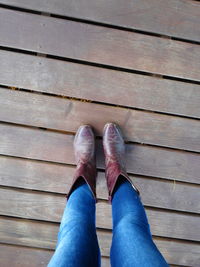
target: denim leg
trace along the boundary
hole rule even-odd
[[[95,200],[87,184],[83,181],[80,181],[70,196],[67,203],[61,222],[60,229],[59,229],[57,246],[55,252],[48,265],[48,267],[100,267],[100,252],[96,233],[95,220]]]
[[[117,186],[116,190],[113,196],[112,204],[113,226],[113,236],[111,250],[111,266],[114,267],[167,267],[168,265],[163,257],[157,248],[152,239],[150,230],[146,214],[143,206],[137,193],[133,188],[129,182],[121,179]]]

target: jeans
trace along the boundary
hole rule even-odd
[[[113,230],[113,234],[110,259],[111,258],[111,267],[167,267],[168,265],[154,243],[152,239],[149,226],[144,208],[137,193],[128,181],[124,180],[120,180],[115,190],[112,201]],[[96,267],[100,266],[100,251],[96,234],[95,219],[95,200],[87,184],[82,180],[76,187],[70,196],[67,203],[62,219],[58,236],[57,246],[54,254],[49,262],[48,267]]]

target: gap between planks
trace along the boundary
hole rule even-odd
[[[0,159],[0,181],[1,187],[10,188],[8,187],[26,189],[38,192],[37,191],[49,193],[66,195],[72,183],[73,175],[74,177],[75,166],[50,163],[13,157],[1,156]],[[198,195],[200,185],[186,183],[152,177],[135,175],[129,174],[130,178],[140,191],[143,203],[148,208],[153,207],[173,210],[177,210],[181,212],[198,213],[200,209],[199,202],[200,204],[199,193]],[[97,183],[97,197],[101,200],[107,201],[108,195],[106,181],[104,172],[98,170]],[[154,190],[155,194],[151,194]]]
[[[140,75],[144,76],[153,77],[157,79],[169,80],[174,81],[182,82],[191,84],[195,84],[200,85],[200,81],[193,79],[169,75],[161,74],[154,72],[141,70],[132,68],[132,69],[129,68],[112,65],[101,63],[89,61],[81,59],[72,58],[70,57],[66,57],[50,54],[28,50],[24,50],[24,49],[7,46],[1,46],[0,44],[0,50],[10,52],[34,56],[36,56],[40,58],[47,58],[61,61],[65,62],[78,64],[99,68],[121,72]]]
[[[128,32],[71,21],[68,21],[50,17],[34,15],[33,14],[10,10],[0,10],[2,20],[1,35],[2,37],[1,46],[14,47],[45,54],[97,63],[129,69],[135,69],[139,71],[150,72],[168,76],[172,76],[185,79],[200,81],[200,78],[198,70],[199,62],[198,58],[200,46],[193,44],[176,41],[158,37],[154,37],[132,32]],[[32,40],[26,36],[32,31]],[[49,36],[54,36],[56,32],[56,37],[49,40]],[[13,32],[4,30],[7,28],[13,29]],[[14,37],[20,33],[20,40]],[[60,42],[56,43],[56,38],[60,38]],[[73,32],[79,33],[74,36]],[[97,41],[94,46],[94,40],[99,40]],[[188,61],[190,61],[190,66],[187,65]],[[25,25],[23,28],[19,25]],[[131,59],[134,54],[134,60]],[[164,60],[165,64],[161,64]],[[125,50],[129,52],[124,53]]]
[[[53,194],[42,194],[38,192],[34,192],[14,189],[10,188],[9,189],[1,188],[1,215],[17,217],[37,220],[57,223],[60,222],[64,208],[66,204],[66,199],[60,196]],[[199,221],[199,216],[186,213],[183,214],[166,210],[165,211],[158,209],[146,209],[151,227],[152,233],[155,236],[166,237],[183,240],[189,240],[196,243],[200,241],[199,228],[198,219]],[[97,210],[97,227],[99,228],[111,230],[112,226],[111,205],[104,202],[98,202],[96,206]],[[13,198],[9,198],[11,194]],[[173,229],[171,226],[173,223]]]
[[[81,124],[91,124],[94,128],[97,136],[101,136],[103,127],[107,121],[113,121],[122,127],[126,143],[137,143],[137,144],[161,147],[166,147],[170,149],[175,149],[193,152],[200,152],[199,139],[200,126],[197,120],[176,117],[168,115],[162,115],[155,113],[116,107],[109,107],[105,105],[87,102],[76,101],[68,99],[55,98],[50,96],[33,94],[19,90],[0,89],[0,120],[2,124],[11,123],[14,125],[33,127],[38,127],[50,131],[66,134],[74,134]],[[51,113],[51,119],[48,118]]]
[[[31,246],[38,247],[54,249],[57,237],[58,226],[50,223],[43,223],[35,221],[13,218],[5,218],[0,221],[0,223],[4,225],[4,235],[2,236],[4,243],[19,245]],[[157,245],[161,251],[171,263],[175,264],[179,264],[189,266],[197,266],[199,258],[199,245],[195,244],[192,242],[188,242],[155,237],[154,240]],[[109,256],[109,249],[111,241],[111,232],[105,232],[101,230],[97,230],[99,238],[101,248],[103,256]],[[16,237],[12,235],[13,231],[18,234],[21,238]]]
[[[174,31],[170,33],[171,32],[166,32],[161,30],[160,32],[155,32],[155,27],[148,30],[144,28],[149,26],[149,23],[142,27],[137,27],[137,21],[135,19],[136,25],[129,25],[129,23],[124,24],[119,21],[120,16],[115,23],[112,23],[112,19],[116,16],[111,16],[107,16],[108,21],[105,21],[105,19],[98,19],[98,11],[95,17],[90,17],[78,15],[79,14],[73,16],[66,11],[60,10],[59,11],[59,7],[56,13],[55,10],[55,4],[52,9],[51,7],[39,7],[38,5],[34,5],[30,6],[29,4],[23,3],[13,2],[12,5],[8,1],[4,0],[0,5],[2,8],[14,10],[24,12],[41,15],[46,16],[50,16],[66,20],[70,20],[89,24],[112,28],[126,31],[135,32],[152,36],[167,38],[172,38],[179,41],[183,42],[187,42],[191,43],[200,44],[198,37],[195,41],[195,38],[186,38],[188,37],[180,34],[174,35]],[[173,5],[168,6],[173,10]],[[94,9],[91,15],[97,10]],[[88,1],[90,7],[92,3]],[[142,2],[138,4],[142,6]],[[130,14],[130,8],[128,8],[129,12]],[[161,22],[156,25],[161,24],[163,26]],[[127,4],[125,1],[125,7]],[[188,7],[192,7],[189,4]],[[193,37],[197,37],[194,34]],[[161,1],[159,4],[163,3]],[[108,11],[107,9],[103,11]],[[171,13],[170,11],[166,13]],[[145,20],[146,18],[148,16],[145,16]],[[158,2],[155,3],[158,5]],[[109,18],[110,17],[110,22],[108,18]],[[190,19],[192,22],[191,16]],[[132,18],[131,22],[134,19]],[[80,10],[76,8],[80,12]],[[199,0],[193,0],[198,1]],[[72,8],[73,11],[73,5]],[[140,19],[141,22],[141,16]],[[171,29],[171,23],[170,24]],[[166,23],[165,27],[166,29]],[[128,16],[129,18],[129,13]],[[165,21],[166,22],[166,18]]]
[[[9,86],[13,88],[28,88],[29,90],[52,95],[56,95],[72,97],[76,99],[84,99],[108,105],[112,104],[121,106],[132,107],[143,110],[149,110],[157,112],[172,114],[189,117],[200,118],[199,109],[199,88],[196,84],[192,84],[156,78],[151,76],[142,76],[131,73],[120,72],[73,63],[59,61],[46,58],[41,58],[33,56],[4,51],[0,51],[0,55],[2,64],[2,71],[1,84]],[[45,80],[43,74],[48,75],[48,84]],[[114,92],[111,96],[108,93],[107,88]],[[16,69],[18,69],[18,76],[14,75]],[[122,99],[120,96],[123,89],[124,94]],[[5,71],[8,67],[8,62],[10,63],[9,70]],[[77,84],[77,79],[80,82]]]
[[[0,130],[2,137],[1,139],[0,154],[29,158],[53,162],[72,164],[74,164],[73,145],[73,135],[65,135],[61,133],[57,133],[42,130],[23,127],[18,127],[10,125],[1,124]],[[199,155],[196,153],[186,152],[164,148],[154,147],[150,146],[134,145],[126,144],[126,156],[127,170],[129,173],[133,172],[142,175],[161,177],[174,180],[189,181],[193,183],[199,183],[199,165],[197,164],[199,161]],[[104,168],[104,158],[101,143],[97,139],[97,168]]]

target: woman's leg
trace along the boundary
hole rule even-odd
[[[157,248],[152,239],[146,214],[137,192],[133,188],[129,181],[121,177],[120,177],[115,188],[112,201],[113,229],[113,237],[111,249],[111,267],[164,267],[168,266],[165,260]]]
[[[77,182],[68,200],[62,219],[58,236],[58,241],[57,245],[56,250],[47,267],[95,267],[100,266],[100,252],[99,248],[96,234],[95,219],[95,200],[93,195],[87,184],[82,180]]]

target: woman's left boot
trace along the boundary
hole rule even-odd
[[[94,134],[91,127],[88,125],[82,125],[84,126],[80,126],[75,136],[74,143],[74,148],[76,163],[77,166],[76,169],[73,182],[67,197],[68,199],[78,181],[83,178],[86,183],[87,183],[96,201],[96,179],[97,173],[96,169],[95,152],[95,139]]]
[[[125,146],[124,141],[119,128],[118,126],[112,123],[107,123],[104,128],[103,139],[103,143],[105,158],[105,163],[106,167],[105,172],[107,182],[109,197],[109,201],[111,202],[113,196],[114,190],[120,177],[130,182],[135,191],[139,194],[139,192],[135,185],[133,184],[126,171],[125,164]]]

